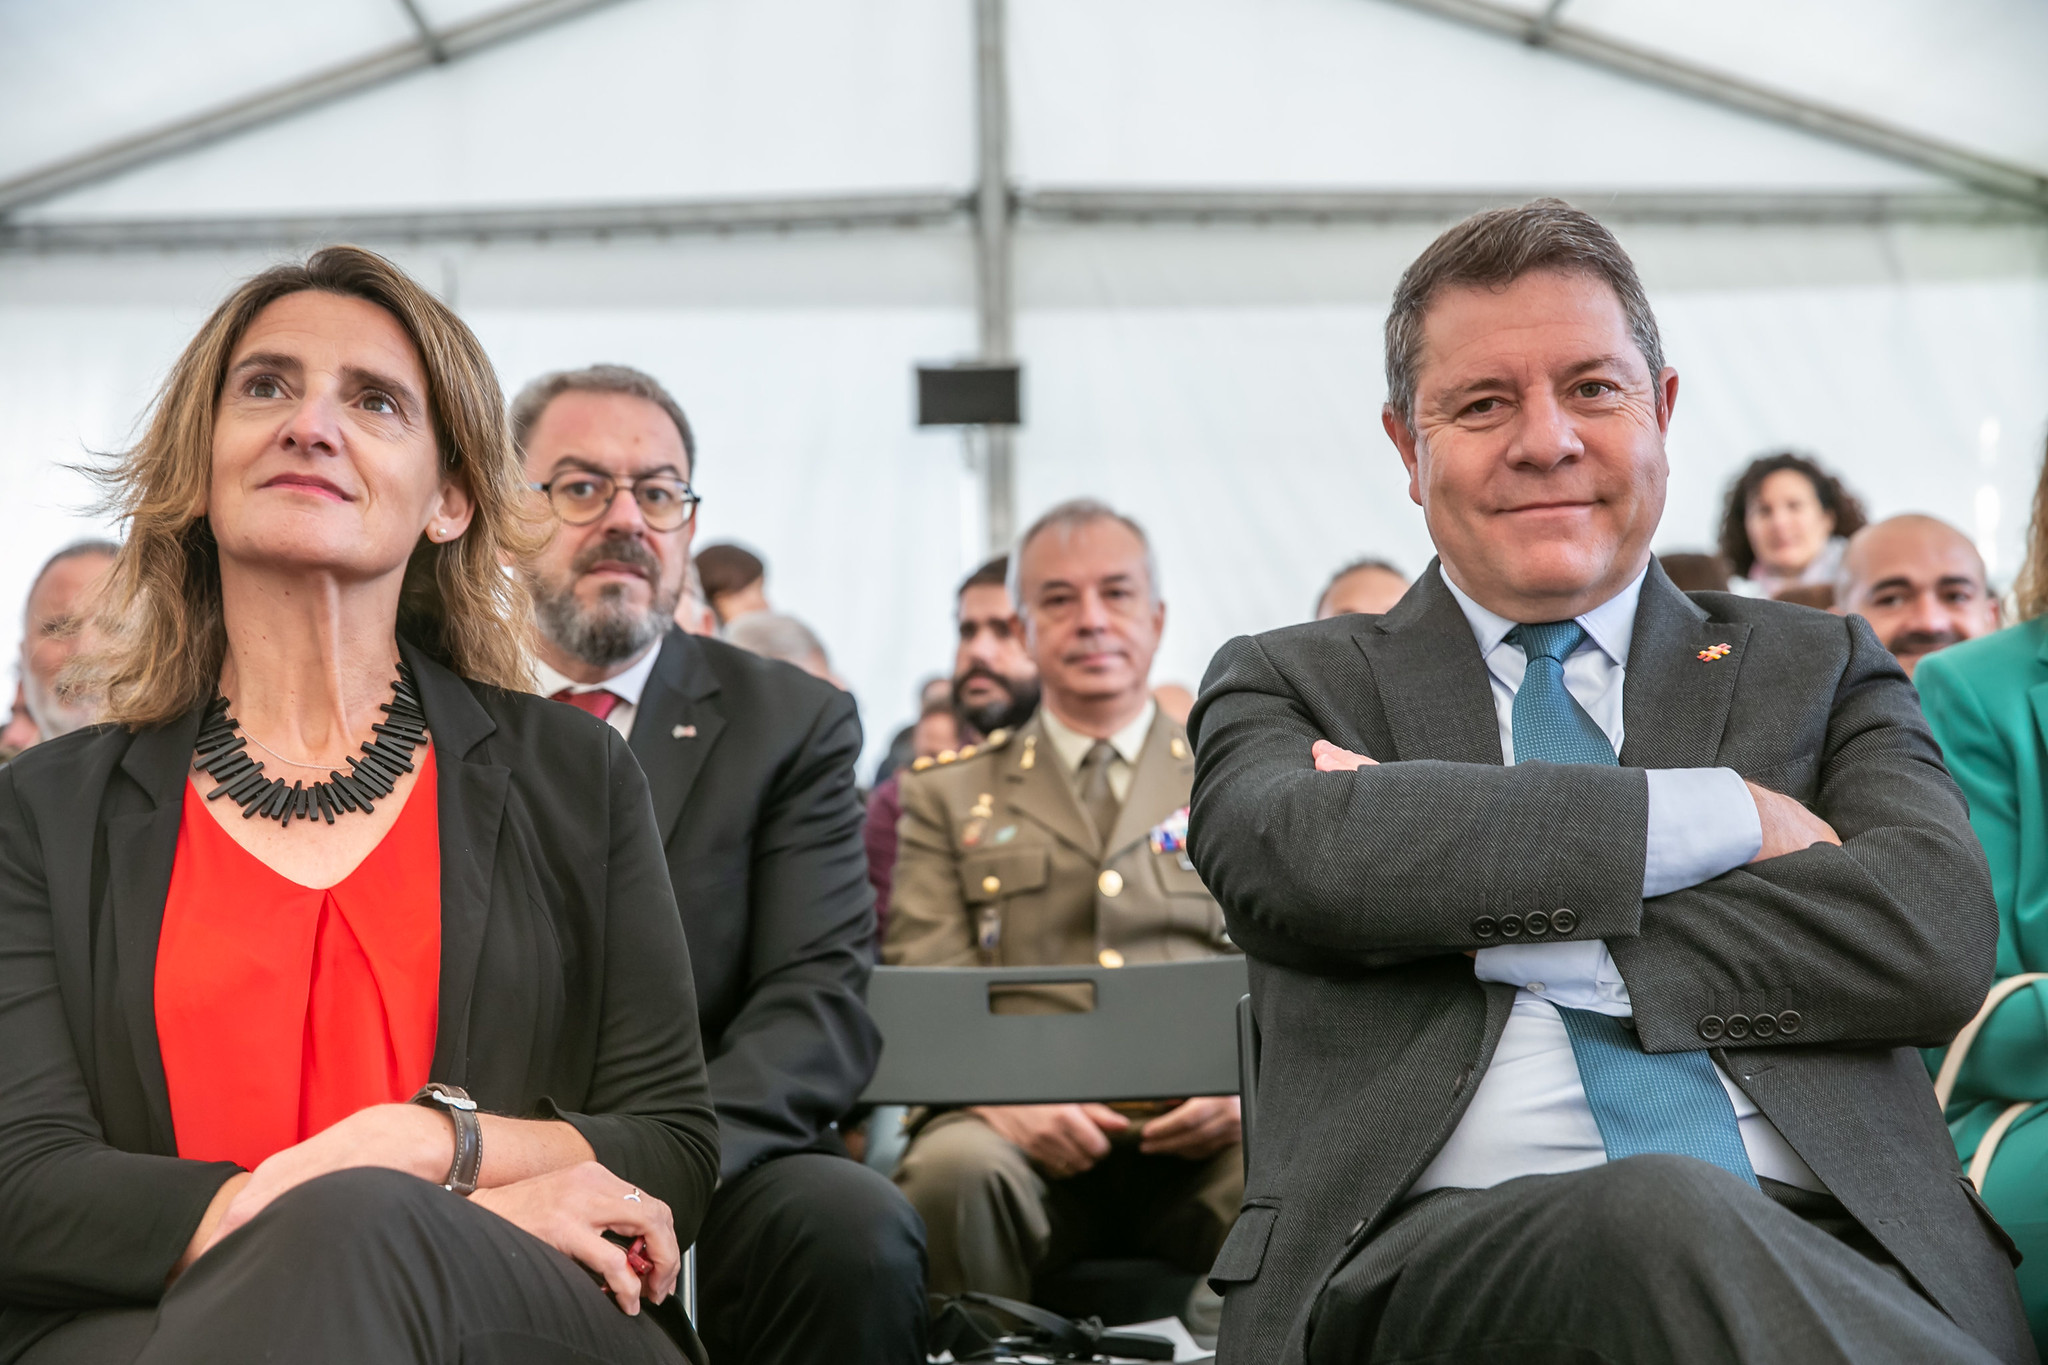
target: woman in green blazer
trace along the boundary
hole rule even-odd
[[[1987,855],[2000,916],[1997,974],[2001,980],[2023,972],[2048,971],[2048,614],[2048,564],[2040,531],[2017,590],[2023,623],[1923,658],[1914,674],[1924,710],[1952,774],[1968,799],[1971,823]],[[1960,1157],[1968,1165],[1991,1126],[2018,1101],[2036,1101],[2008,1127],[1983,1182],[1982,1197],[2026,1256],[2016,1272],[2036,1342],[2048,1343],[2048,1119],[2048,980],[2019,988],[1998,1005],[1969,1049],[1945,1114]],[[1939,1069],[1943,1052],[1929,1052],[1930,1069]],[[2048,528],[2037,512],[2036,528]]]

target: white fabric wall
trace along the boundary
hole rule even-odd
[[[511,389],[543,369],[610,359],[649,368],[677,391],[702,436],[703,539],[740,538],[766,553],[775,601],[816,625],[861,701],[875,745],[910,714],[916,681],[949,665],[951,588],[982,552],[958,435],[913,428],[911,366],[969,355],[976,340],[971,242],[959,228],[391,249],[474,323]],[[1083,492],[1109,498],[1153,528],[1171,611],[1160,676],[1194,684],[1222,638],[1300,618],[1332,566],[1368,551],[1420,568],[1429,547],[1380,424],[1380,327],[1395,278],[1439,225],[1294,228],[1056,225],[1025,219],[1017,242],[1018,345],[1026,366],[1019,514]],[[520,40],[34,206],[29,219],[139,218],[966,189],[973,174],[972,32],[966,0],[624,0]],[[1009,6],[1015,176],[1026,186],[1566,190],[1596,212],[1612,190],[1911,191],[1946,188],[1924,173],[1377,0],[1016,0]],[[1706,546],[1729,474],[1762,448],[1801,445],[1838,468],[1879,513],[1927,509],[1982,535],[2002,579],[2015,568],[2048,416],[2048,227],[1780,227],[1616,224],[1648,281],[1682,385],[1662,549]],[[194,251],[0,256],[0,616],[15,611],[37,562],[93,522],[88,484],[62,466],[121,445],[171,359],[209,308],[265,255]],[[2034,0],[1870,0],[1849,19],[1834,0],[1577,0],[1566,18],[2009,157],[2048,159],[2048,16]],[[0,176],[403,37],[398,8],[382,0],[281,8],[248,0],[93,0],[85,6],[0,6]],[[441,22],[501,0],[429,0]]]
[[[703,539],[739,538],[770,559],[774,600],[817,627],[858,696],[874,742],[908,716],[917,680],[948,665],[950,590],[979,554],[957,436],[913,428],[911,366],[967,354],[973,343],[967,244],[959,233],[933,233],[413,252],[406,264],[453,296],[491,350],[509,389],[546,369],[604,358],[646,367],[674,386],[702,438]],[[1155,534],[1170,612],[1159,676],[1194,684],[1223,638],[1303,618],[1329,570],[1368,551],[1419,570],[1430,549],[1380,421],[1383,300],[1429,229],[1043,229],[1020,239],[1020,345],[1027,373],[1020,465],[1021,515],[1085,492],[1130,510]],[[1777,443],[1809,448],[1844,473],[1877,514],[1926,509],[1988,538],[2001,579],[2015,569],[2048,416],[2048,273],[2027,267],[2048,252],[2041,233],[1736,232],[1622,227],[1642,262],[1681,384],[1670,500],[1659,549],[1709,545],[1725,481],[1749,456]],[[40,558],[93,523],[74,514],[91,489],[59,466],[120,445],[172,357],[218,294],[260,261],[238,256],[0,265],[0,501],[13,515],[0,549],[0,601],[12,612]],[[1997,518],[1980,525],[1989,486]]]

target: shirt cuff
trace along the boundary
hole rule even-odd
[[[1762,830],[1755,802],[1741,776],[1729,768],[1646,769],[1648,800],[1647,839],[1643,894],[1646,899],[1698,885],[1752,860],[1762,847]]]

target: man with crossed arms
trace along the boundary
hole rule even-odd
[[[1211,1273],[1225,1300],[1221,1358],[1235,1362],[2033,1361],[2004,1239],[1962,1177],[1914,1046],[1944,1041],[1969,1018],[1990,983],[1997,923],[1985,863],[1905,677],[1864,623],[1718,593],[1680,594],[1649,556],[1668,477],[1664,441],[1678,389],[1632,263],[1598,221],[1554,199],[1478,215],[1443,234],[1405,273],[1388,320],[1385,420],[1440,556],[1394,608],[1235,640],[1218,653],[1191,723],[1198,759],[1190,847],[1251,967],[1263,1062],[1245,1206]]]

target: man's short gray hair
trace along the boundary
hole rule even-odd
[[[102,556],[112,559],[118,556],[121,546],[118,542],[103,538],[87,538],[71,542],[59,549],[44,561],[31,580],[28,593],[30,598],[46,575],[57,565],[73,559],[90,556]],[[24,621],[27,615],[27,602],[24,598]]]
[[[1150,600],[1155,606],[1163,600],[1155,555],[1147,533],[1137,521],[1096,499],[1078,497],[1056,505],[1037,518],[1017,541],[1016,550],[1009,557],[1006,585],[1012,602],[1020,614],[1028,614],[1029,606],[1021,592],[1021,570],[1026,548],[1042,534],[1055,528],[1070,533],[1087,525],[1106,520],[1118,522],[1136,537],[1142,548]]]
[[[640,370],[617,364],[598,364],[581,369],[558,371],[541,376],[523,387],[510,405],[510,426],[515,445],[523,456],[529,436],[551,401],[566,392],[616,393],[640,398],[662,409],[677,428],[693,477],[696,470],[696,449],[693,431],[680,405],[658,380]]]
[[[1385,359],[1388,405],[1412,431],[1415,426],[1416,382],[1427,310],[1440,291],[1461,285],[1503,289],[1526,274],[1542,270],[1584,273],[1604,279],[1618,296],[1633,339],[1654,378],[1665,366],[1658,327],[1634,264],[1615,238],[1595,217],[1557,198],[1541,198],[1519,206],[1478,212],[1444,232],[1406,269],[1397,287],[1385,328]]]
[[[821,641],[806,625],[793,617],[766,611],[755,611],[736,617],[725,626],[724,635],[729,643],[761,656],[804,667],[815,661],[829,670],[829,657]]]

